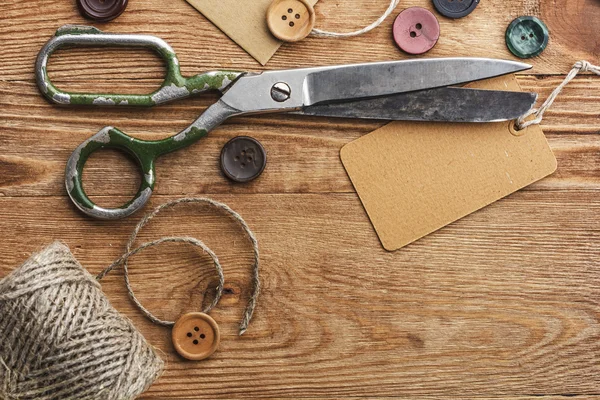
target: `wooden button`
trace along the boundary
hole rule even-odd
[[[274,36],[279,39],[286,42],[295,42],[303,39],[311,33],[315,23],[315,14],[314,9],[310,3],[306,0],[274,0],[268,8],[266,18],[269,29]]]
[[[183,357],[190,360],[202,360],[209,357],[215,352],[219,345],[220,339],[220,335],[218,326],[214,319],[205,313],[198,312],[186,313],[178,319],[172,329],[172,342],[177,352]]]

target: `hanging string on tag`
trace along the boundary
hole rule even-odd
[[[96,279],[101,280],[112,270],[119,265],[123,265],[125,282],[129,296],[136,306],[148,319],[157,324],[169,327],[173,326],[176,322],[163,320],[158,318],[142,305],[135,295],[130,283],[128,271],[128,262],[129,258],[147,248],[163,243],[186,243],[200,248],[211,257],[219,278],[214,299],[202,312],[207,313],[217,305],[222,295],[224,283],[224,273],[217,257],[213,251],[200,240],[190,237],[163,237],[153,241],[147,242],[132,250],[133,245],[140,230],[162,210],[184,203],[205,203],[218,210],[223,211],[232,217],[240,226],[252,245],[254,260],[252,268],[252,292],[239,326],[239,336],[246,331],[255,309],[260,291],[259,268],[259,253],[257,239],[241,216],[225,204],[206,198],[183,198],[162,204],[142,218],[133,231],[126,246],[126,252],[105,269],[97,275]]]
[[[600,67],[592,64],[587,61],[583,60],[575,63],[572,69],[560,85],[556,88],[554,90],[539,109],[532,109],[527,113],[516,120],[515,128],[518,130],[522,130],[532,125],[541,123],[545,112],[550,107],[567,84],[571,81],[581,72],[592,72],[600,76]],[[533,119],[528,120],[526,119],[533,115]]]
[[[361,35],[368,32],[381,25],[384,20],[390,15],[399,3],[400,0],[391,0],[389,6],[384,13],[384,14],[371,24],[359,30],[351,32],[346,33],[342,33],[326,31],[314,28],[310,34],[314,36],[327,37],[352,37]]]

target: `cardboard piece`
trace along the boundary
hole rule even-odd
[[[273,0],[185,0],[200,12],[261,64],[265,65],[283,43],[273,36],[268,29],[266,19],[266,11]],[[319,0],[308,0],[313,6]]]
[[[393,122],[348,144],[341,149],[341,159],[385,250],[394,251],[518,190],[554,172],[557,166],[556,160],[539,125],[535,125],[517,133],[511,130],[511,122],[477,124],[457,123]],[[512,75],[479,82],[469,86],[485,89],[520,91],[516,78]]]

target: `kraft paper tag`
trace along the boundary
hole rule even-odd
[[[280,47],[282,43],[271,34],[267,26],[266,19],[267,9],[273,0],[185,0],[200,12],[261,64],[265,65]],[[313,6],[319,0],[308,0]]]
[[[348,144],[341,149],[341,159],[384,248],[392,251],[400,248],[553,173],[557,166],[556,160],[539,125],[534,125],[519,132],[513,132],[510,122],[488,123],[393,122]],[[480,82],[469,86],[483,89],[521,91],[515,77],[511,75]]]

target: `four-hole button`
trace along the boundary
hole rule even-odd
[[[311,33],[315,23],[315,13],[312,4],[305,0],[274,0],[268,8],[266,17],[268,28],[275,37],[283,41],[290,42],[295,42],[303,39]]]
[[[220,334],[218,326],[212,317],[204,313],[198,312],[186,313],[178,319],[173,328],[172,333],[172,340],[176,351],[183,357],[190,360],[202,360],[209,357],[215,352],[219,345],[220,339]]]
[[[259,141],[251,137],[245,136],[239,136],[232,139],[223,146],[220,157],[220,163],[221,169],[226,177],[235,182],[248,182],[258,177],[263,171],[266,165],[266,151]]]

